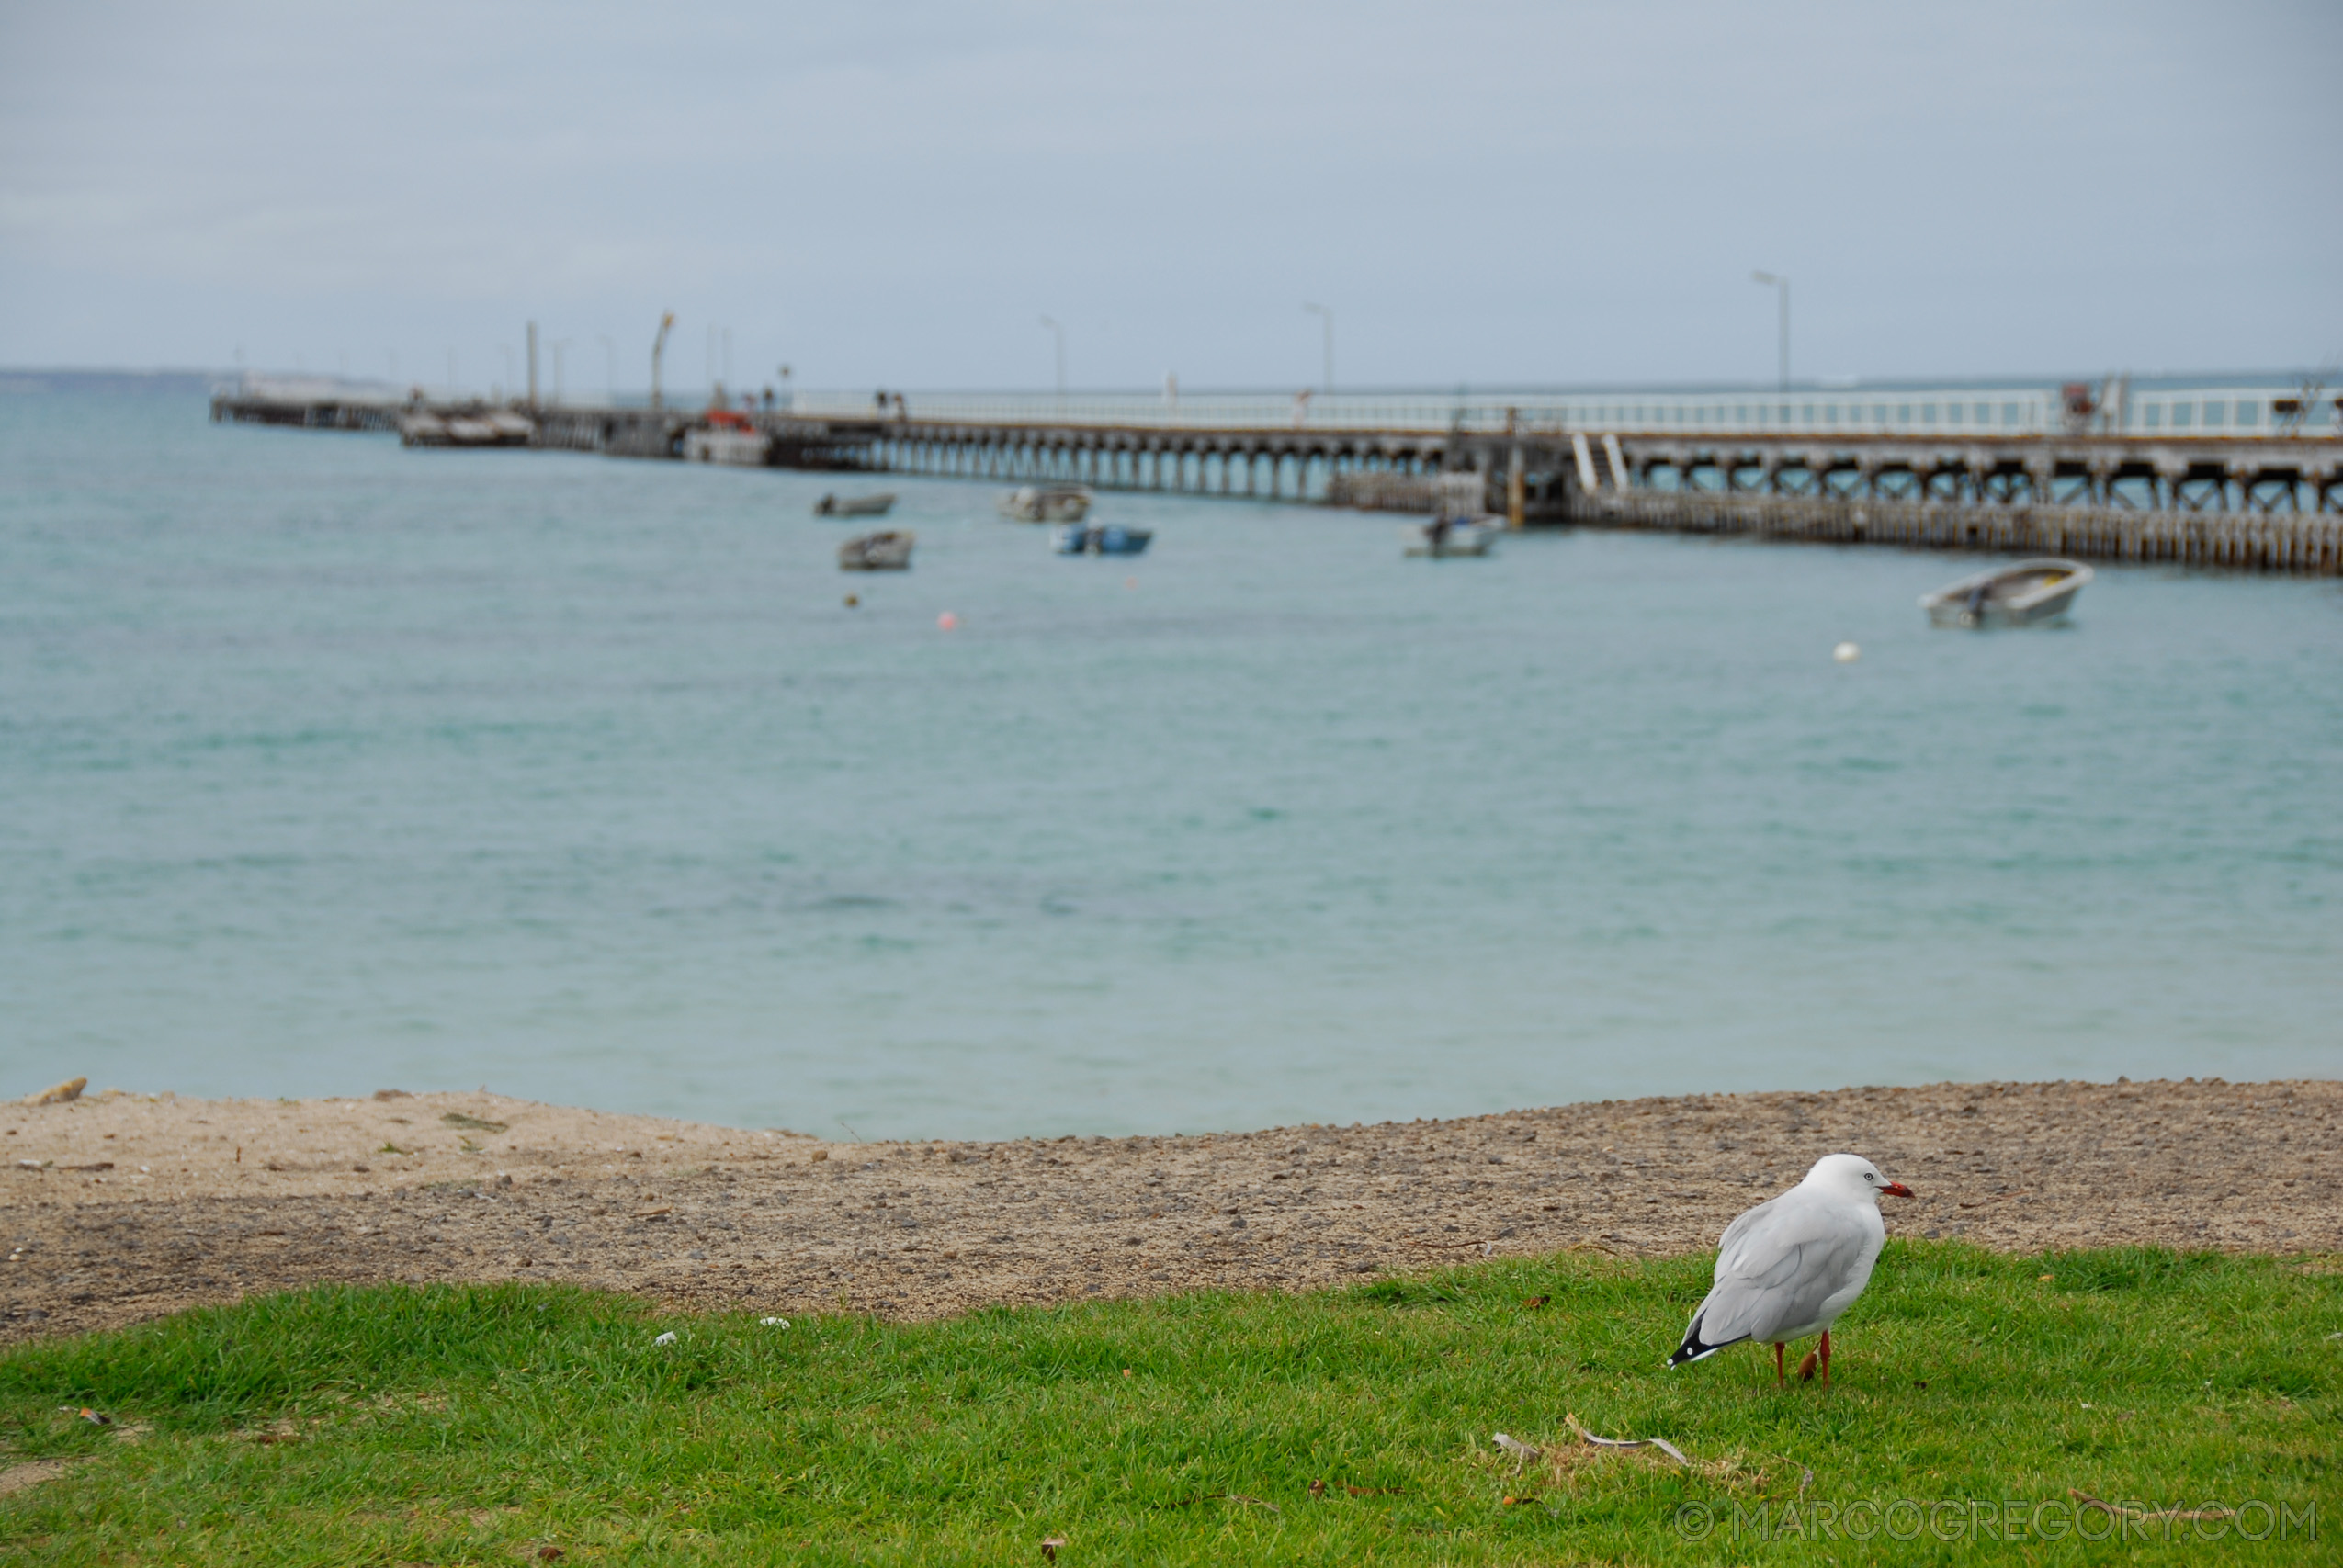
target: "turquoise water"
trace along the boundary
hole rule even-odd
[[[404,453],[386,438],[210,427],[197,401],[57,395],[0,401],[0,1092],[76,1075],[141,1090],[291,1095],[470,1086],[573,1103],[864,1136],[1182,1130],[1405,1117],[1656,1092],[1992,1077],[2331,1075],[2343,1018],[2343,592],[2336,583],[2104,568],[2068,630],[1984,636],[1928,631],[1913,601],[1970,558],[1579,533],[1511,537],[1486,562],[1402,561],[1392,520],[1236,502],[1108,496],[1100,515],[1159,530],[1137,563],[1053,558],[1041,531],[992,520],[990,485],[889,479],[920,554],[906,577],[843,577],[809,502],[840,479],[532,454]]]

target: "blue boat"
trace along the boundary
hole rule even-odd
[[[1066,525],[1057,530],[1054,540],[1055,551],[1061,555],[1136,556],[1145,552],[1152,537],[1151,530],[1113,525]]]

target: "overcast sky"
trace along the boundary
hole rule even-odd
[[[730,6],[395,4],[0,0],[0,366],[306,367],[443,382],[452,348],[466,384],[499,381],[530,317],[568,348],[570,389],[599,392],[610,338],[620,387],[641,386],[658,313],[677,312],[670,383],[704,383],[710,326],[730,328],[736,384],[761,385],[787,360],[803,386],[1047,387],[1057,317],[1076,386],[1298,387],[1320,377],[1319,302],[1336,312],[1337,382],[1348,386],[1771,379],[1774,304],[1752,267],[1791,276],[1799,376],[2050,374],[2315,366],[2343,352],[2343,5],[2334,0],[1983,0],[1949,4],[1467,3],[910,4]]]

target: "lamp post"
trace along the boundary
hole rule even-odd
[[[1334,316],[1330,309],[1318,304],[1305,303],[1302,308],[1307,312],[1321,316],[1323,322],[1323,364],[1322,392],[1330,396],[1334,389]]]
[[[1762,285],[1773,286],[1778,289],[1779,310],[1779,390],[1785,392],[1790,389],[1790,298],[1791,281],[1785,276],[1760,270],[1751,273],[1751,279]]]
[[[1063,327],[1051,317],[1044,316],[1039,318],[1039,324],[1052,331],[1055,340],[1055,378],[1056,396],[1059,406],[1058,412],[1062,417],[1066,388],[1065,359],[1065,336]]]

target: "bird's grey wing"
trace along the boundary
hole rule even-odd
[[[1752,1314],[1744,1309],[1749,1296],[1742,1279],[1751,1260],[1753,1245],[1760,1254],[1765,1250],[1765,1238],[1774,1232],[1783,1196],[1778,1196],[1740,1213],[1728,1226],[1720,1240],[1712,1290],[1693,1314],[1681,1343],[1667,1362],[1671,1367],[1715,1354],[1717,1350],[1751,1336],[1749,1329],[1739,1325]]]
[[[1782,1205],[1778,1200],[1742,1217],[1751,1223],[1736,1236],[1728,1230],[1729,1251],[1721,1248],[1715,1282],[1698,1314],[1703,1342],[1725,1343],[1746,1337],[1766,1339],[1818,1319],[1828,1298],[1846,1284],[1860,1266],[1866,1236],[1858,1221],[1849,1213],[1825,1205]]]
[[[1753,1231],[1762,1231],[1768,1228],[1771,1216],[1783,1201],[1781,1195],[1744,1211],[1728,1225],[1720,1239],[1715,1277],[1720,1280],[1732,1271],[1739,1248]]]

